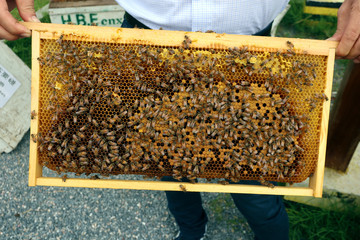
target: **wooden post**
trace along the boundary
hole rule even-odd
[[[329,129],[328,144],[326,162],[326,167],[345,172],[360,139],[360,111],[359,107],[360,99],[360,64],[356,64],[350,62],[347,69],[340,87],[337,98],[336,98],[331,115]]]

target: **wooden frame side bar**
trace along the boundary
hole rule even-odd
[[[39,88],[40,66],[39,61],[37,60],[40,55],[40,33],[33,30],[32,37],[32,72],[31,95],[31,111],[35,111],[36,114],[38,114],[39,106]],[[29,186],[36,186],[36,179],[42,176],[42,167],[38,161],[38,143],[33,141],[31,137],[33,133],[36,136],[38,132],[38,117],[37,115],[31,120],[30,127],[31,127],[30,132],[30,146],[29,169]]]
[[[324,103],[323,108],[320,129],[320,139],[319,152],[319,156],[316,169],[314,175],[309,182],[309,187],[314,190],[314,197],[322,197],[323,184],[325,165],[327,138],[330,109],[330,99]],[[335,49],[329,49],[328,60],[327,58],[326,84],[325,93],[329,98],[331,97],[332,85],[334,67],[335,55]]]
[[[265,186],[234,184],[225,185],[210,183],[198,183],[194,184],[190,183],[176,182],[148,181],[126,180],[120,180],[100,179],[96,180],[86,179],[66,179],[65,183],[61,178],[39,177],[41,178],[37,178],[36,185],[45,186],[72,187],[102,188],[121,189],[149,190],[168,191],[181,191],[183,187],[189,192],[212,192],[235,193],[260,194],[275,195],[313,196],[313,191],[311,188],[301,187],[289,187],[277,186],[274,188],[270,188]]]

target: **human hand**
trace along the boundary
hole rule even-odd
[[[27,22],[40,22],[36,16],[34,8],[34,0],[0,0],[0,39],[15,40],[19,38],[26,37],[30,37],[31,33],[29,29],[22,25],[12,16],[10,12],[13,8],[17,7],[20,15],[23,20]]]
[[[341,6],[338,11],[338,20],[337,29],[334,35],[327,40],[333,40],[340,41],[338,46],[336,50],[336,58],[353,59],[355,63],[360,63],[360,0],[345,0]]]

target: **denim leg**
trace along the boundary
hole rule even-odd
[[[168,203],[168,207],[170,211],[174,217],[179,227],[184,239],[198,239],[202,237],[205,231],[205,226],[208,220],[206,213],[202,206],[202,202],[201,197],[199,192],[193,192],[171,191],[165,191]],[[160,180],[165,181],[172,181],[179,182],[171,177],[164,177]],[[186,181],[185,179],[182,181]]]
[[[242,194],[231,194],[235,204],[240,211],[246,218],[250,226],[255,234],[255,239],[260,240],[285,240],[289,239],[289,223],[288,216],[283,203],[281,196],[273,195]],[[259,185],[258,181],[241,181],[240,184],[244,184]]]

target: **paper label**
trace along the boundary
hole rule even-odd
[[[10,73],[0,64],[0,108],[2,108],[8,101],[19,87],[20,87],[21,83]]]

